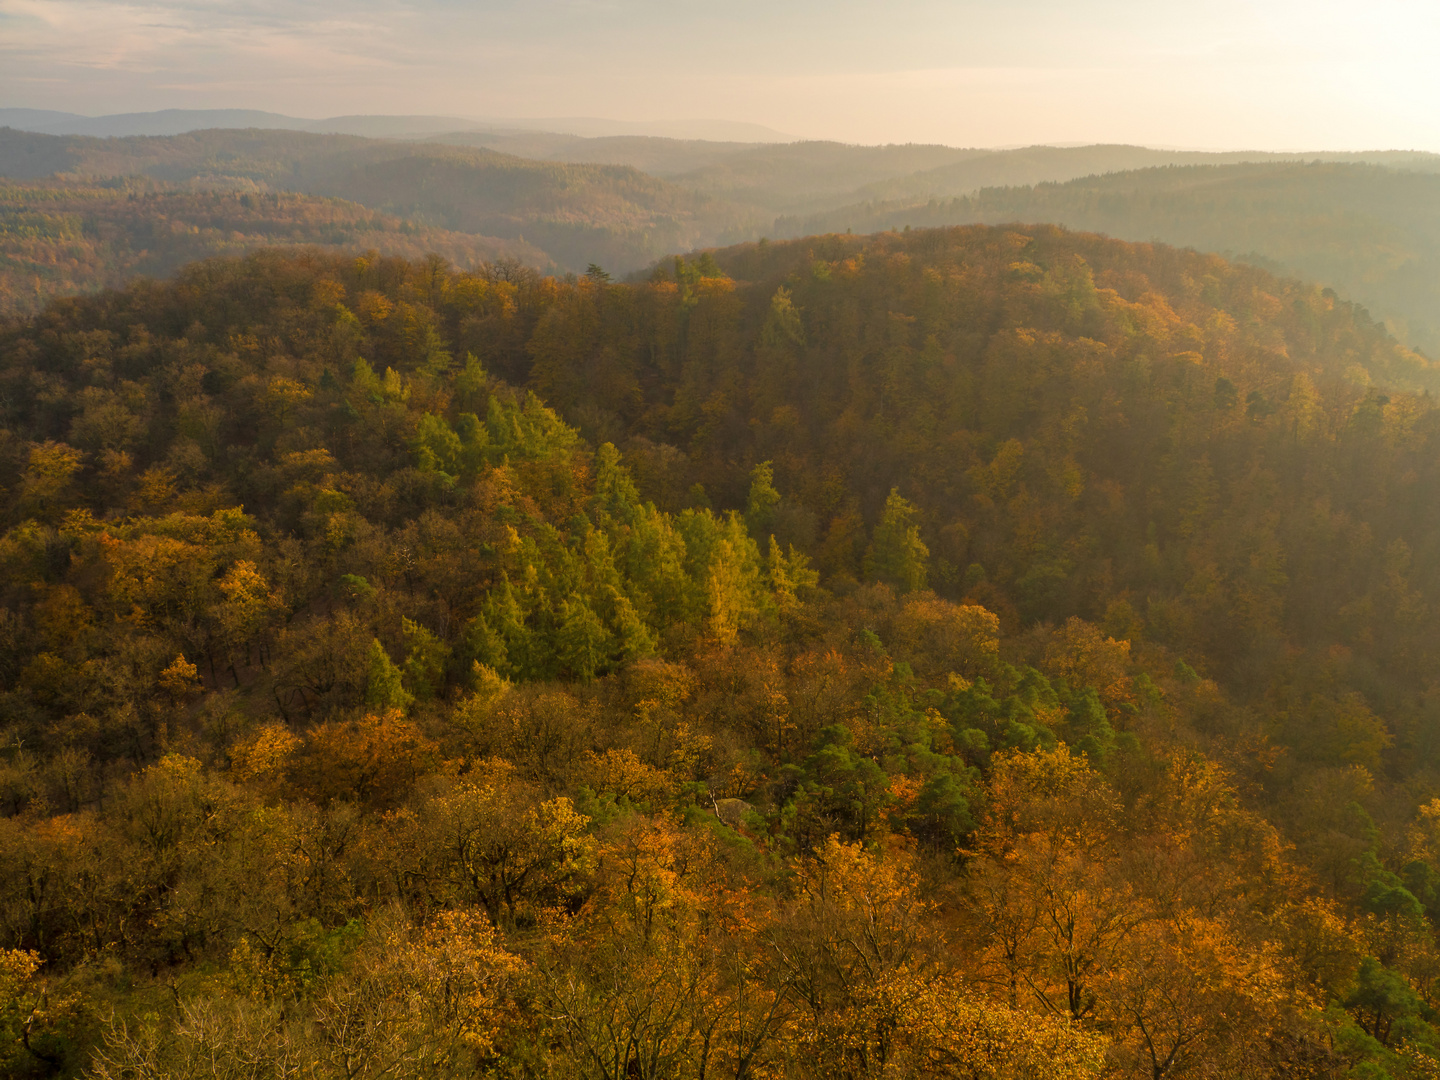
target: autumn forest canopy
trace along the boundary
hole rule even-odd
[[[473,246],[480,229],[413,224],[356,196],[394,163],[365,159],[349,192],[296,194],[31,179],[20,186],[36,243],[57,217],[140,266],[145,207],[227,243],[226,214],[287,246],[190,264],[168,280],[50,302],[0,329],[0,1072],[20,1077],[1169,1078],[1426,1078],[1440,1075],[1440,418],[1436,366],[1335,290],[1208,254],[1035,226],[987,225],[753,242],[657,262],[625,281],[601,268],[545,277],[515,248]],[[546,172],[558,188],[659,200],[680,218],[711,207],[609,165]],[[457,168],[520,169],[497,153],[432,156],[432,195]],[[441,254],[339,251],[381,236]]]
[[[201,130],[166,136],[93,137],[0,128],[0,315],[36,313],[50,299],[122,285],[139,275],[165,277],[188,261],[276,245],[312,245],[413,258],[435,251],[463,268],[510,259],[542,273],[583,273],[592,262],[622,277],[679,252],[760,239],[966,224],[1053,223],[1129,239],[1195,247],[1333,289],[1365,307],[1404,343],[1440,357],[1440,155],[1403,151],[1296,154],[1159,150],[1125,144],[992,150],[920,144],[861,146],[819,141],[765,144],[631,135],[586,138],[537,131],[443,130],[445,118],[352,118],[345,131],[393,133],[390,139],[276,129]],[[26,111],[0,109],[0,125],[26,123]],[[165,131],[180,117],[151,114]]]

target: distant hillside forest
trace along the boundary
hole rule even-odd
[[[1333,294],[1207,255],[1042,229],[975,227],[749,245],[664,264],[638,283],[455,271],[442,261],[277,251],[192,265],[171,281],[59,302],[0,331],[0,1069],[7,1076],[778,1078],[1429,1078],[1440,1072],[1440,718],[1433,679],[1440,656],[1440,412],[1427,392],[1435,368]]]
[[[1276,272],[1324,283],[1346,297],[1366,304],[1399,338],[1440,357],[1440,175],[1427,172],[1315,161],[1307,163],[1246,164],[1142,169],[1031,187],[989,188],[961,198],[866,204],[776,223],[775,235],[785,235],[1019,221],[1052,223],[1138,241],[1156,240],[1247,259]]]
[[[83,181],[138,177],[188,188],[246,191],[288,191],[343,199],[408,219],[417,227],[472,233],[534,245],[559,267],[583,270],[590,261],[630,271],[669,253],[711,244],[729,232],[751,236],[753,222],[739,209],[626,166],[533,161],[482,148],[278,131],[202,131],[180,136],[107,139],[35,135],[0,129],[0,174],[22,180],[61,176]]]
[[[424,227],[341,200],[284,193],[169,190],[158,184],[129,182],[94,185],[35,181],[28,183],[0,183],[0,314],[33,314],[54,298],[123,286],[135,277],[167,277],[189,262],[214,256],[244,254],[261,247],[318,245],[361,253],[372,249],[411,259],[434,253],[461,267],[508,261],[542,269],[553,266],[543,252],[525,243]]]
[[[744,240],[971,223],[1047,223],[1223,254],[1319,284],[1365,305],[1404,343],[1440,357],[1440,155],[1394,151],[1311,156],[1163,151],[1131,146],[1035,147],[998,151],[923,145],[855,146],[824,142],[761,145],[629,136],[591,139],[543,132],[461,132],[412,142],[281,130],[213,130],[166,137],[99,138],[43,135],[0,128],[0,174],[15,181],[0,199],[0,315],[33,312],[47,297],[114,286],[138,274],[164,276],[192,258],[249,251],[269,243],[305,244],[411,258],[432,251],[461,264],[512,259],[537,270],[579,273],[596,264],[619,276],[646,273],[660,258]],[[220,198],[281,196],[261,215]],[[124,192],[124,208],[106,205],[106,191]]]

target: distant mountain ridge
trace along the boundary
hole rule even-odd
[[[345,115],[322,119],[301,118],[260,110],[234,109],[176,109],[91,116],[52,110],[0,107],[0,126],[42,134],[111,137],[180,135],[199,130],[249,128],[302,131],[324,134],[346,134],[377,138],[421,138],[455,132],[496,132],[543,131],[582,137],[602,137],[627,135],[762,143],[791,141],[793,137],[758,124],[712,119],[656,121],[622,121],[582,117],[538,119],[500,118],[484,119],[423,115]]]
[[[169,137],[60,137],[0,129],[0,175],[29,181],[58,177],[86,186],[122,183],[137,177],[174,188],[258,193],[293,192],[344,199],[409,219],[416,228],[470,233],[525,245],[540,256],[531,265],[583,272],[591,261],[621,273],[639,269],[668,254],[714,244],[720,237],[741,239],[768,223],[727,203],[624,165],[598,165],[529,160],[481,147],[371,139],[283,130],[210,130]]]

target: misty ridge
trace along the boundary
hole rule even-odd
[[[130,273],[167,274],[199,254],[247,250],[263,242],[338,244],[404,254],[415,252],[412,241],[301,230],[283,238],[275,229],[251,239],[212,213],[212,226],[228,235],[203,248],[193,238],[171,251],[175,229],[150,227],[144,239],[113,228],[84,261],[95,269],[61,274],[43,268],[47,228],[55,240],[75,227],[75,210],[40,214],[37,205],[72,183],[160,191],[286,192],[342,200],[391,216],[432,237],[431,247],[458,258],[513,257],[540,271],[581,272],[592,263],[622,275],[644,269],[666,255],[752,239],[987,222],[1050,222],[1135,240],[1153,240],[1248,259],[1275,271],[1318,282],[1362,303],[1411,346],[1440,355],[1436,206],[1440,208],[1440,155],[1397,151],[1319,154],[1211,153],[1116,146],[982,150],[916,145],[866,147],[822,142],[726,142],[624,134],[592,136],[495,126],[490,130],[438,130],[465,122],[443,117],[355,117],[309,123],[260,113],[177,113],[89,119],[0,110],[0,122],[54,129],[165,130],[222,118],[288,129],[192,130],[165,136],[61,136],[15,130],[0,132],[0,174],[21,182],[4,202],[4,290],[10,310],[30,310],[47,295],[120,283]],[[302,124],[388,135],[383,139],[293,130]],[[93,192],[87,197],[93,214],[107,213]],[[151,199],[148,214],[166,216],[164,203]]]

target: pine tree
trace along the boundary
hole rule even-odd
[[[921,539],[918,526],[914,521],[916,514],[915,507],[901,496],[896,488],[892,488],[880,520],[873,531],[871,543],[865,555],[864,568],[867,580],[885,582],[902,592],[920,589],[926,586],[928,549]]]
[[[589,681],[607,663],[612,642],[604,623],[582,597],[573,594],[562,606],[562,621],[556,636],[558,658],[565,669],[583,681]]]
[[[365,699],[365,706],[381,711],[395,709],[404,710],[414,701],[413,696],[404,689],[401,670],[394,664],[378,639],[373,639],[369,654],[369,663]]]
[[[769,553],[766,561],[771,586],[777,605],[783,610],[791,609],[799,603],[801,595],[814,590],[819,584],[819,572],[809,568],[809,558],[791,544],[787,557],[772,534],[769,540]]]
[[[444,688],[446,668],[450,657],[450,649],[426,628],[407,618],[402,618],[402,628],[407,651],[404,667],[404,679],[411,692],[417,697],[423,700],[434,697]]]
[[[773,526],[776,509],[782,498],[773,483],[773,467],[769,460],[755,466],[751,473],[751,481],[745,513],[745,522],[751,534],[758,542],[762,542]]]
[[[477,614],[462,630],[460,642],[460,653],[462,664],[466,659],[502,673],[508,670],[508,657],[506,644],[502,636],[491,627],[483,614]]]

